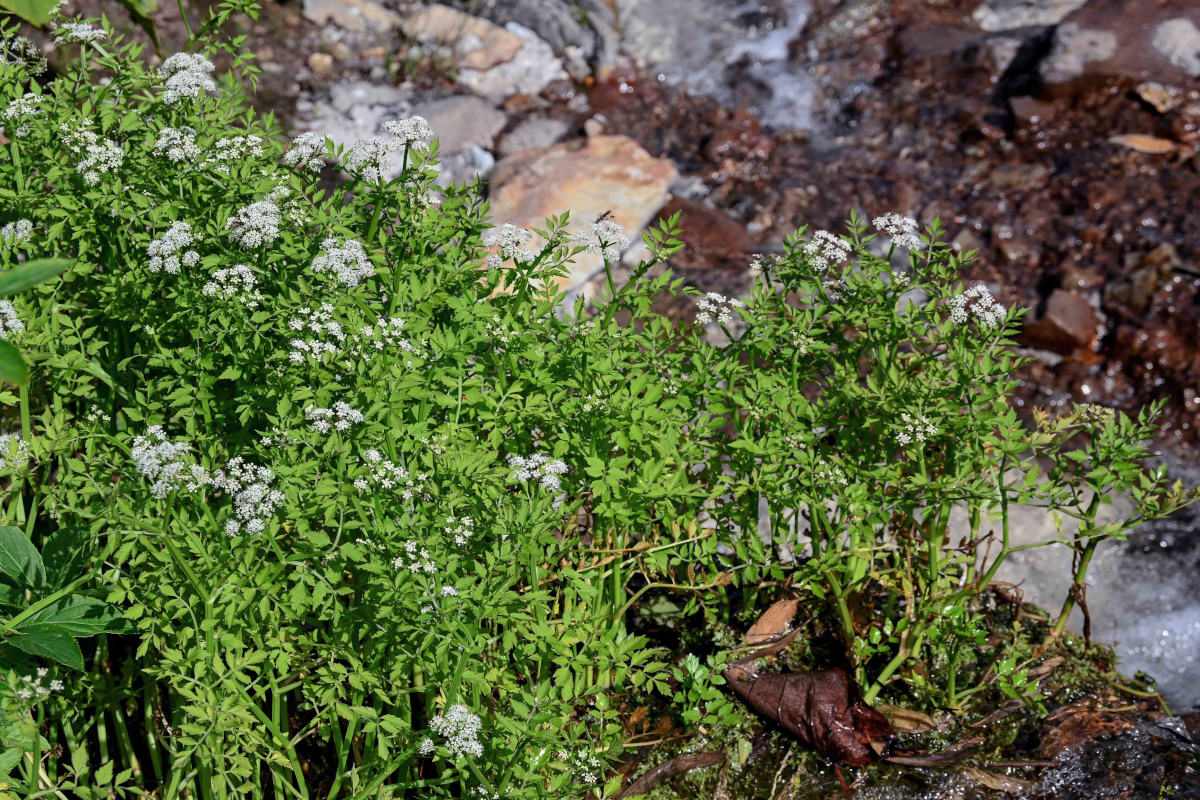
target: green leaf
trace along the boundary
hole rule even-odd
[[[45,569],[40,555],[35,547],[19,528],[9,526],[0,527],[0,570],[26,588],[36,588],[45,584]]]
[[[40,259],[28,262],[0,275],[0,297],[7,296],[24,290],[56,276],[72,266],[73,261],[65,259]]]
[[[114,607],[98,599],[80,595],[71,595],[37,612],[28,621],[33,624],[52,624],[72,637],[89,636],[103,632],[117,632],[127,628],[119,611]],[[22,631],[30,625],[26,624],[21,626]]]
[[[28,370],[24,359],[19,351],[7,340],[0,340],[0,380],[5,382],[19,384],[28,379]]]
[[[32,24],[40,26],[46,24],[59,4],[57,0],[0,0],[0,7],[19,16]]]
[[[17,633],[6,638],[3,642],[31,655],[47,658],[69,667],[80,671],[84,669],[82,655],[79,647],[72,636],[53,624],[36,624],[23,628]]]

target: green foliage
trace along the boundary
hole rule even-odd
[[[729,723],[736,716],[722,689],[723,655],[675,663],[626,625],[644,598],[670,599],[678,618],[727,608],[732,585],[756,599],[758,587],[786,581],[840,634],[870,698],[892,685],[916,686],[931,663],[955,665],[978,638],[975,605],[1009,552],[1008,505],[1038,501],[1080,518],[1079,552],[1126,529],[1097,525],[1093,508],[1117,491],[1133,494],[1145,519],[1191,499],[1140,468],[1150,419],[1094,423],[1084,410],[1030,433],[1006,402],[1018,362],[1009,345],[1019,312],[984,317],[968,311],[956,276],[965,258],[939,241],[936,224],[906,260],[855,218],[832,261],[801,231],[763,270],[746,305],[699,293],[650,268],[682,247],[675,218],[644,235],[652,257],[620,288],[611,277],[601,298],[566,309],[557,282],[583,248],[615,244],[602,224],[575,240],[563,214],[532,236],[511,228],[485,240],[488,207],[475,187],[436,187],[437,153],[409,120],[390,141],[395,170],[369,141],[344,150],[312,136],[282,143],[271,119],[254,116],[241,89],[254,78],[237,40],[220,45],[215,32],[246,3],[222,3],[194,38],[192,54],[150,71],[121,39],[83,43],[86,58],[43,86],[18,63],[0,64],[0,104],[34,103],[38,123],[12,135],[0,167],[0,215],[31,222],[32,235],[0,247],[6,268],[43,256],[74,263],[57,284],[34,286],[13,304],[26,329],[13,336],[37,358],[21,394],[0,394],[22,431],[3,463],[5,517],[22,526],[3,553],[16,591],[40,580],[29,549],[41,543],[46,583],[69,579],[8,623],[23,653],[88,668],[71,682],[72,702],[51,695],[38,704],[38,724],[65,752],[24,778],[90,797],[120,791],[208,797],[566,797],[604,785],[592,761],[617,757],[624,743],[611,697],[632,690],[674,701],[686,726]],[[708,327],[657,315],[655,297],[695,295]],[[935,677],[923,684],[930,702],[956,703],[967,683]],[[204,55],[223,46],[236,70],[210,85]],[[115,635],[101,599],[119,607],[132,635]],[[344,168],[346,183],[321,183],[323,158]],[[965,509],[970,531],[950,537],[953,508]],[[1059,465],[1040,481],[1036,457]],[[105,634],[68,653],[77,635]],[[1004,686],[1022,694],[1018,669]]]
[[[52,19],[61,0],[0,0],[0,9],[8,11],[35,25],[44,25]]]

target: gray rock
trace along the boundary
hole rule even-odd
[[[511,60],[486,70],[463,69],[459,72],[458,83],[476,94],[498,101],[516,94],[536,94],[552,81],[566,78],[567,74],[550,45],[530,30],[516,23],[510,22],[504,27],[522,40],[522,46]]]
[[[618,52],[620,42],[613,13],[603,0],[575,0],[571,3],[560,0],[485,0],[475,12],[504,26],[513,21],[531,30],[566,59],[568,68],[573,72],[593,66],[602,71],[611,65]]]
[[[473,182],[477,178],[486,178],[491,171],[495,164],[495,159],[489,152],[477,146],[471,145],[461,151],[444,157],[439,158],[440,173],[436,181],[437,185],[444,187],[451,184],[464,184]]]
[[[1042,65],[1042,75],[1049,82],[1059,82],[1069,80],[1084,74],[1089,63],[1106,61],[1117,53],[1118,37],[1114,31],[1081,27],[1078,23],[1069,22],[1060,26],[1055,34],[1055,40],[1051,52]]]
[[[1031,26],[1042,26],[1058,24],[1072,12],[1085,4],[1087,0],[985,0],[974,12],[973,17],[977,24],[986,31],[1002,31]]]
[[[511,131],[504,135],[500,143],[499,152],[501,156],[506,156],[519,152],[548,146],[563,138],[570,126],[565,120],[542,117],[530,117],[519,124]]]
[[[423,117],[428,121],[439,141],[439,153],[446,155],[456,153],[470,147],[492,150],[495,135],[505,126],[507,119],[504,113],[483,99],[468,95],[456,95],[419,104],[414,109],[414,113]]]

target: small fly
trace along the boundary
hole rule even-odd
[[[593,224],[598,224],[604,221],[608,220],[612,218],[612,210],[606,210],[598,217],[596,219]]]

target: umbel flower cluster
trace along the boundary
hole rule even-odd
[[[463,755],[477,757],[482,756],[482,745],[478,738],[482,720],[463,704],[456,704],[449,707],[444,714],[439,714],[430,721],[429,726],[432,731],[444,739],[446,748],[455,756]],[[424,755],[432,754],[434,746],[432,740],[427,739],[422,742],[421,750]]]
[[[544,488],[553,491],[561,490],[561,483],[560,476],[565,474],[568,470],[567,466],[563,461],[556,459],[551,459],[546,454],[538,453],[528,457],[523,457],[513,454],[508,455],[508,462],[512,470],[512,479],[521,483],[536,481]]]
[[[950,318],[957,325],[967,325],[973,317],[984,329],[996,329],[1003,324],[1006,314],[1005,308],[995,301],[989,290],[982,284],[978,284],[950,299]]]

